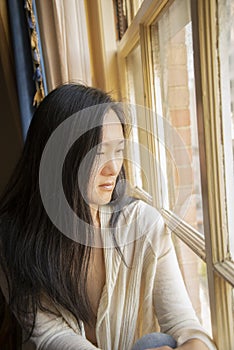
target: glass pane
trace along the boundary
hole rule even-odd
[[[160,153],[165,155],[160,158],[166,160],[160,164],[165,175],[166,191],[165,195],[168,199],[167,204],[164,203],[164,207],[168,208],[188,223],[198,230],[203,233],[202,200],[201,193],[200,170],[196,113],[195,86],[193,52],[192,29],[190,11],[190,1],[186,0],[179,0],[174,2],[164,14],[151,28],[154,69],[155,102],[157,115],[156,122],[159,132]]]
[[[144,108],[144,90],[143,81],[142,64],[140,47],[139,45],[128,55],[127,60],[128,84],[128,91],[131,111],[132,129],[131,127],[133,141],[132,145],[132,149],[134,162],[133,166],[135,174],[134,173],[135,181],[135,185],[146,192],[152,194],[149,176],[147,176],[150,165],[149,162],[149,158],[145,156],[145,151],[148,147],[146,125],[146,111]]]
[[[230,254],[232,259],[234,260],[234,217],[233,213],[234,201],[234,167],[233,163],[234,141],[234,0],[219,0],[218,5],[219,13],[218,17],[219,23],[219,45],[220,67],[221,75],[220,73],[222,107],[223,125],[224,145],[224,157],[226,172],[226,183],[228,222],[228,227],[230,242]],[[231,170],[230,168],[230,164],[232,164]]]
[[[174,238],[175,247],[179,263],[186,287],[194,308],[199,319],[204,328],[207,330],[210,335],[212,335],[211,321],[209,301],[208,284],[207,276],[206,265],[192,250],[179,239],[175,236]]]

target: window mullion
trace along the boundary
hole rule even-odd
[[[225,260],[227,261],[217,263],[214,265],[215,269],[219,275],[223,277],[234,287],[234,263],[231,261],[229,261]]]
[[[206,260],[205,244],[203,236],[196,230],[172,212],[168,210],[163,209],[162,208],[161,213],[166,223],[170,230],[172,230],[174,234],[178,237],[204,261]]]

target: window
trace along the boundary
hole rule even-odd
[[[137,194],[146,199],[160,210],[168,226],[173,232],[176,250],[180,263],[185,282],[198,315],[206,328],[213,336],[219,348],[231,349],[233,345],[234,293],[234,218],[233,214],[234,194],[234,64],[234,0],[150,0],[144,0],[139,2],[122,1],[125,7],[125,13],[129,15],[127,25],[118,43],[118,57],[122,100],[138,106],[133,113],[135,127],[131,135],[134,146],[131,159],[139,165],[136,171],[129,172],[132,183],[135,187]],[[153,156],[148,164],[142,152],[142,144]],[[150,181],[144,178],[145,173],[150,174]]]

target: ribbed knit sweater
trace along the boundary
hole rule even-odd
[[[101,232],[104,248],[104,255],[106,275],[106,282],[103,289],[97,314],[96,335],[98,349],[107,350],[130,350],[137,339],[146,334],[160,330],[173,336],[178,341],[178,346],[192,338],[198,338],[206,344],[210,350],[215,350],[216,348],[209,336],[201,326],[196,316],[190,301],[181,275],[170,234],[167,229],[159,212],[154,208],[140,200],[136,200],[124,207],[118,221],[116,234],[117,240],[122,250],[125,262],[114,247],[109,227],[110,216],[113,209],[109,206],[103,206],[100,210]],[[91,350],[97,348],[85,338],[84,325],[80,331],[76,321],[70,313],[59,307],[58,311],[60,316],[38,312],[34,334],[32,339],[40,350]]]

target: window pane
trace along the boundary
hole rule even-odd
[[[192,29],[190,11],[190,1],[184,0],[179,0],[174,2],[164,14],[152,27],[152,42],[154,66],[155,104],[156,105],[157,117],[156,123],[159,131],[159,139],[161,156],[164,148],[164,156],[160,158],[166,161],[160,163],[165,175],[165,179],[167,191],[165,195],[169,199],[164,206],[172,211],[201,232],[203,232],[202,206],[198,144],[196,113],[195,86],[193,55]]]
[[[182,274],[185,282],[186,287],[194,308],[199,319],[204,328],[207,330],[210,335],[212,335],[211,326],[211,321],[209,301],[208,284],[207,277],[206,264],[189,248],[182,241],[176,237],[174,237],[174,241],[177,255]]]
[[[220,76],[221,86],[222,112],[223,124],[224,146],[224,156],[226,172],[226,187],[227,199],[228,225],[228,230],[230,234],[230,251],[231,257],[234,261],[234,217],[233,213],[234,201],[234,168],[233,164],[234,138],[234,0],[219,0],[218,4],[219,14],[218,18],[219,20],[219,44],[220,68],[221,72]],[[230,168],[230,163],[233,166]]]
[[[144,88],[143,83],[142,64],[140,47],[139,45],[128,55],[127,60],[128,84],[128,91],[131,111],[132,127],[132,136],[133,142],[131,145],[133,156],[134,162],[133,166],[135,181],[135,185],[139,188],[152,195],[150,180],[152,180],[146,175],[150,172],[148,170],[150,166],[149,161],[149,157],[147,157],[145,151],[148,147],[146,125],[147,125],[146,118],[146,111],[144,108]]]

